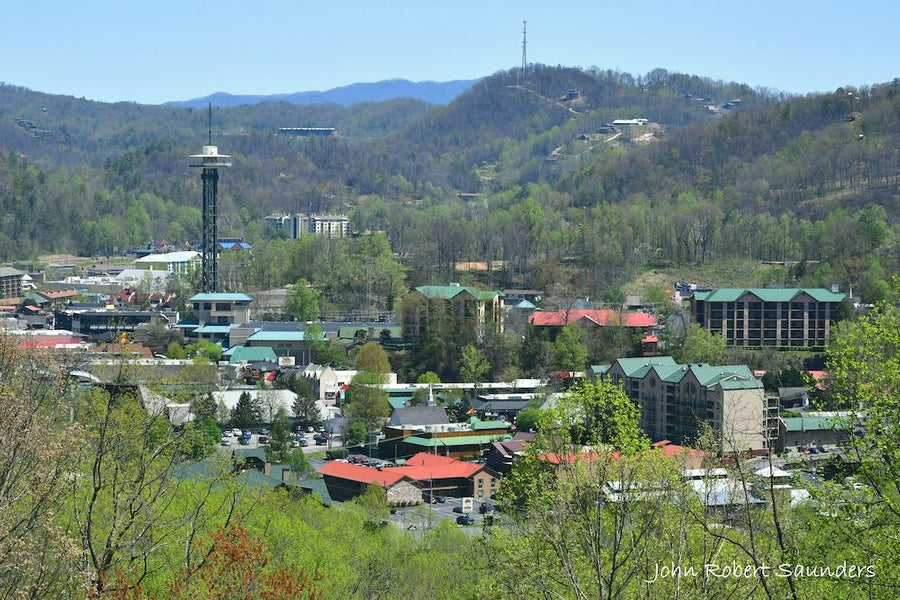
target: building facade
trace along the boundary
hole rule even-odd
[[[503,331],[502,291],[481,290],[456,284],[442,286],[432,285],[420,286],[411,291],[403,300],[402,330],[404,340],[415,341],[427,335],[431,326],[437,327],[442,323],[455,329],[464,328],[471,331],[477,340],[489,329],[499,333]]]
[[[695,292],[691,298],[692,319],[708,331],[722,334],[727,345],[757,347],[764,346],[787,347],[823,347],[828,345],[837,307],[844,299],[845,295],[818,288],[770,289],[766,288],[746,289],[723,288],[705,292]]]
[[[10,267],[0,267],[0,299],[19,298],[22,296],[22,288],[23,278],[27,273]]]
[[[723,451],[774,449],[778,435],[778,413],[777,400],[767,400],[761,383],[748,367],[741,365],[713,366],[706,364],[678,364],[670,356],[619,359],[610,366],[594,370],[603,378],[623,386],[626,393],[641,409],[641,426],[652,441],[669,440],[677,444],[691,444],[697,439],[706,423],[721,438]]]

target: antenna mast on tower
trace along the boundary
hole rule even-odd
[[[523,21],[523,30],[522,53],[522,61],[520,78],[521,82],[525,82],[527,61],[526,55],[527,35],[527,21]]]

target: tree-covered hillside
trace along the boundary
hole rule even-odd
[[[740,259],[799,262],[790,273],[797,283],[818,285],[833,280],[860,291],[866,301],[883,297],[887,278],[897,271],[897,168],[900,164],[900,81],[797,98],[662,70],[636,77],[623,72],[537,66],[525,75],[514,69],[484,78],[446,107],[403,100],[346,107],[269,103],[214,110],[212,122],[213,143],[234,160],[220,182],[220,234],[243,236],[255,242],[279,237],[260,222],[272,210],[351,214],[356,231],[383,230],[413,283],[476,278],[489,285],[546,286],[563,280],[595,298],[646,269]],[[99,103],[2,86],[0,90],[0,256],[8,260],[49,252],[116,253],[153,239],[178,244],[199,242],[200,177],[186,164],[208,139],[206,110]],[[336,126],[338,138],[299,139],[276,133],[283,126]],[[488,273],[464,274],[454,269],[459,261],[494,261]],[[605,128],[613,119],[647,119],[645,125]]]

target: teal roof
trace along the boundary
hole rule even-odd
[[[194,334],[228,334],[232,328],[229,325],[204,325],[194,330]]]
[[[690,371],[702,386],[707,387],[719,385],[724,389],[757,389],[763,387],[761,380],[755,377],[750,369],[744,365],[735,365],[681,364],[676,363],[672,357],[664,356],[648,358],[625,358],[616,360],[628,378],[639,379],[646,377],[652,370],[661,381],[669,383],[679,383]],[[605,374],[608,370],[599,372]]]
[[[256,342],[260,341],[279,342],[295,342],[304,341],[305,337],[305,332],[301,331],[267,331],[263,330],[255,333],[248,337],[246,340]]]
[[[253,301],[251,297],[245,294],[239,293],[200,293],[193,296],[188,300],[193,301],[221,301],[225,302],[229,301],[234,302],[248,302]]]
[[[240,346],[236,346],[228,350],[230,354],[229,361],[230,364],[245,362],[261,361],[266,360],[273,362],[277,362],[277,356],[272,348],[265,346],[256,347]]]
[[[506,441],[513,437],[505,433],[504,435],[478,435],[432,438],[424,438],[417,436],[410,436],[402,440],[406,443],[418,446],[427,447],[447,447],[477,445],[487,445],[499,441]]]
[[[693,296],[698,300],[712,302],[733,302],[748,294],[753,294],[764,302],[788,302],[799,296],[804,294],[808,295],[818,302],[840,302],[844,299],[845,295],[841,293],[834,293],[822,288],[722,288],[707,292],[695,292]]]
[[[495,290],[482,290],[466,286],[444,285],[446,286],[429,285],[416,287],[415,290],[427,298],[432,299],[441,299],[448,300],[453,298],[464,291],[468,293],[479,300],[488,301],[492,300],[496,297],[503,297],[504,295],[501,291]]]
[[[468,421],[474,431],[490,429],[504,429],[508,430],[508,424],[502,421],[493,420],[487,421],[483,421],[473,415]]]
[[[174,325],[174,328],[185,329],[194,329],[200,326],[199,321],[195,318],[187,318],[189,319],[184,319],[178,322]]]
[[[658,365],[663,366],[673,366],[678,365],[671,356],[661,356],[659,357],[621,358],[616,361],[628,377],[642,377],[649,371],[651,367]]]
[[[514,308],[521,309],[531,310],[532,309],[536,309],[536,306],[532,303],[526,300],[523,300],[514,306]]]
[[[591,371],[595,376],[605,374],[609,369],[611,365],[607,364],[602,365],[591,365],[590,368]]]
[[[406,406],[406,402],[412,397],[407,396],[403,397],[388,397],[388,401],[392,409],[403,408]]]

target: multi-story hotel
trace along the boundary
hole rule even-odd
[[[677,444],[693,444],[701,432],[703,423],[707,423],[721,439],[723,451],[768,449],[774,447],[778,434],[778,422],[777,401],[771,402],[765,398],[762,382],[756,378],[748,367],[741,365],[715,366],[704,364],[678,364],[670,356],[644,358],[622,358],[607,366],[591,367],[595,375],[622,385],[627,395],[641,407],[641,425],[647,435],[654,441],[667,439]]]
[[[846,296],[820,288],[762,289],[730,289],[724,288],[706,292],[695,292],[691,298],[692,319],[710,332],[722,333],[727,345],[737,346],[824,347],[829,343],[831,327],[836,315],[836,307]]]

